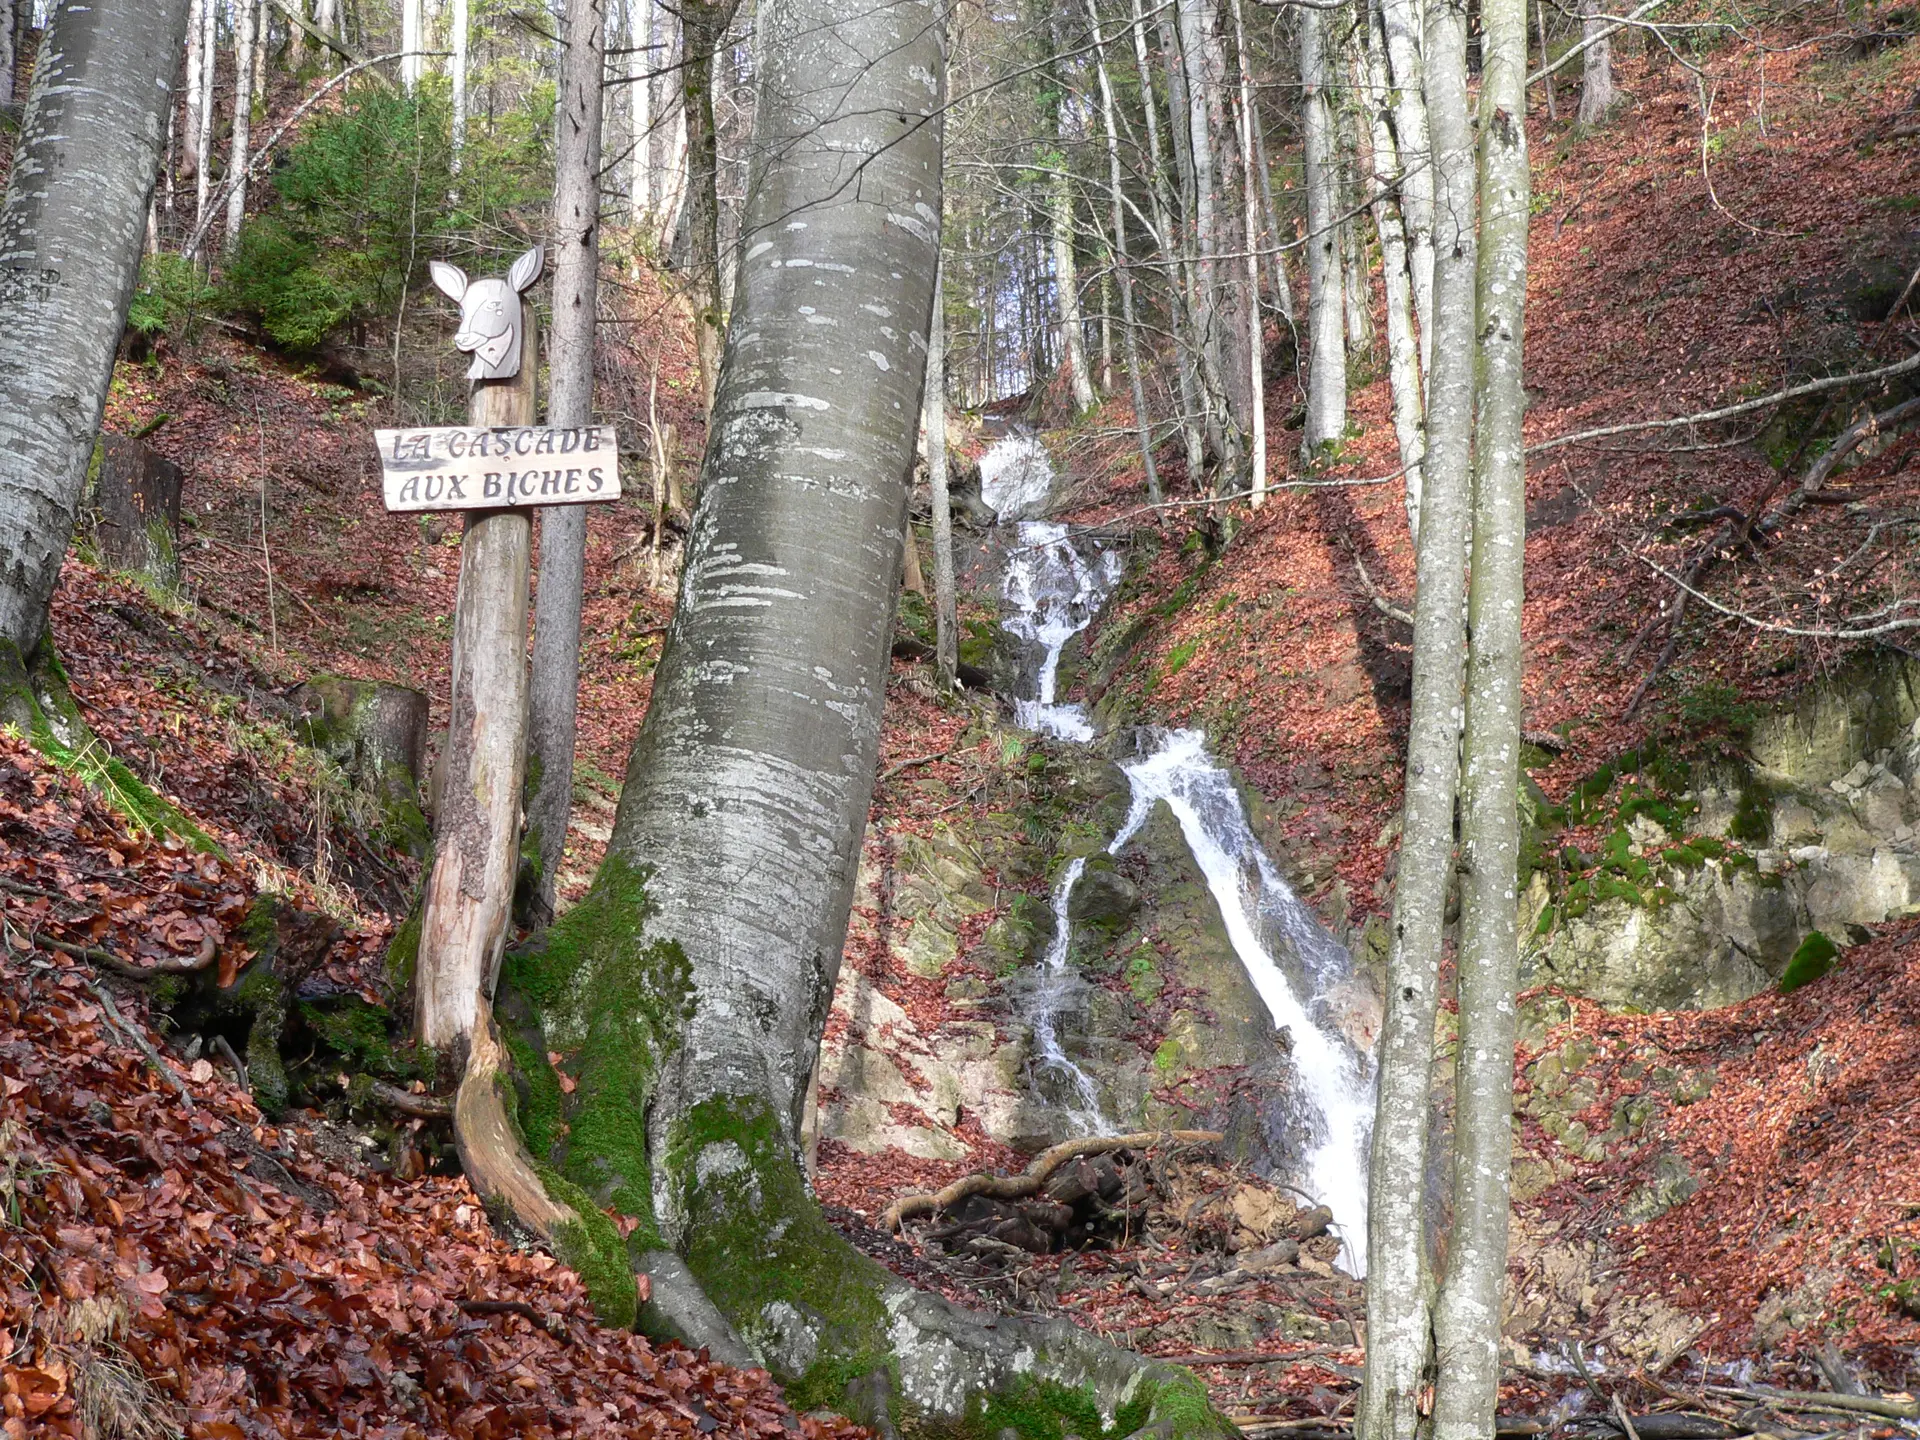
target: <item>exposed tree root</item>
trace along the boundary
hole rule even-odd
[[[1002,1200],[1023,1199],[1037,1194],[1054,1171],[1071,1160],[1121,1149],[1145,1149],[1164,1144],[1214,1144],[1223,1141],[1222,1131],[1149,1131],[1116,1136],[1078,1138],[1051,1147],[1037,1156],[1019,1176],[1002,1176],[978,1173],[961,1178],[937,1192],[912,1194],[899,1199],[882,1214],[882,1229],[897,1231],[906,1220],[952,1208],[967,1198],[975,1195]]]

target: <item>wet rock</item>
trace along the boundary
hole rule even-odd
[[[1091,858],[1069,899],[1068,915],[1072,923],[1116,930],[1126,924],[1141,907],[1141,893],[1139,888],[1117,871],[1111,858],[1103,854]]]

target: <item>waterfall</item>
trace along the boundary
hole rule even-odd
[[[1331,1212],[1342,1243],[1341,1267],[1363,1277],[1366,1264],[1366,1189],[1374,1098],[1372,1058],[1344,1029],[1340,1000],[1355,979],[1351,958],[1283,879],[1251,829],[1229,772],[1210,757],[1201,730],[1141,730],[1138,755],[1121,766],[1131,789],[1130,812],[1106,850],[1117,856],[1162,802],[1169,807],[1220,911],[1230,941],[1277,1029],[1287,1032],[1296,1091],[1290,1118],[1301,1137],[1301,1169],[1290,1180]],[[1064,525],[1020,518],[1046,503],[1054,475],[1044,449],[1032,435],[1014,434],[998,442],[981,460],[982,496],[1003,520],[1018,522],[1006,557],[1004,629],[1040,652],[1033,668],[1033,696],[1015,699],[1015,722],[1030,731],[1085,745],[1098,733],[1084,707],[1057,699],[1057,672],[1065,645],[1088,627],[1120,576],[1120,557],[1114,552],[1081,553]],[[1070,901],[1087,862],[1075,858],[1062,870],[1051,899],[1055,931],[1035,977],[1029,1013],[1038,1068],[1066,1077],[1077,1103],[1067,1107],[1070,1123],[1084,1133],[1113,1133],[1094,1080],[1061,1048],[1060,1018],[1083,1001],[1086,987],[1070,966]]]

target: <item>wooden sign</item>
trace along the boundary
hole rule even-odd
[[[382,429],[374,432],[383,470],[385,507],[390,512],[523,508],[613,501],[621,497],[616,429],[612,426],[566,427]]]

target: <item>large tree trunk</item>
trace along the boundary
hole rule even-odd
[[[1323,18],[1318,9],[1304,6],[1298,15],[1304,139],[1310,339],[1307,413],[1302,447],[1310,460],[1345,439],[1347,386],[1341,243],[1337,206],[1338,182],[1337,130],[1327,90],[1330,81]]]
[[[22,658],[33,650],[45,626],[48,605],[72,532],[141,255],[186,20],[188,0],[61,0],[42,42],[0,221],[0,321],[8,342],[0,354],[0,599],[0,649]]]
[[[185,90],[185,116],[180,148],[181,158],[176,168],[182,181],[189,175],[197,173],[201,131],[205,122],[202,68],[204,48],[201,40],[205,10],[212,0],[190,0],[186,45]],[[13,13],[8,5],[7,14]]]
[[[553,236],[555,262],[548,421],[557,427],[593,424],[599,230],[601,140],[605,21],[604,0],[569,0],[564,38]],[[551,917],[570,815],[576,733],[580,636],[587,529],[587,507],[575,505],[542,509],[538,594],[532,664],[526,823],[534,865],[529,906],[538,921]]]
[[[1454,871],[1453,844],[1464,645],[1463,587],[1475,385],[1476,179],[1467,92],[1465,0],[1431,0],[1427,20],[1425,67],[1436,186],[1433,339],[1422,521],[1418,530],[1413,689],[1402,844],[1398,863],[1385,1018],[1379,1044],[1378,1100],[1369,1183],[1368,1347],[1357,1440],[1413,1440],[1422,1423],[1418,1400],[1431,1372],[1432,1284],[1428,1259],[1426,1203],[1434,1040],[1447,889]]]
[[[799,1403],[847,1406],[871,1421],[976,1422],[983,1391],[1017,1391],[1032,1405],[1090,1386],[1104,1408],[1172,1434],[1225,1435],[1191,1376],[1126,1355],[1071,1327],[984,1320],[910,1288],[839,1238],[807,1191],[800,1164],[801,1111],[838,969],[875,770],[895,597],[938,256],[944,61],[941,10],[928,0],[876,7],[859,0],[796,0],[770,9],[737,296],[680,596],[595,890],[507,968],[501,1011],[527,1096],[519,1121],[552,1193],[614,1207],[634,1222],[627,1248],[587,1280],[610,1295],[630,1253],[652,1282],[642,1324],[766,1363]],[[558,1054],[572,1084],[564,1096],[546,1054]]]
[[[1468,1440],[1492,1433],[1500,1373],[1499,1337],[1509,1233],[1512,1087],[1518,947],[1516,914],[1525,503],[1523,348],[1530,180],[1525,126],[1526,0],[1481,0],[1483,72],[1479,106],[1482,212],[1477,291],[1480,389],[1474,442],[1472,547],[1468,626],[1471,637],[1463,757],[1461,914],[1457,990],[1460,1026],[1456,1079],[1453,1209],[1446,1273],[1434,1316],[1435,1348],[1443,1358],[1434,1401],[1434,1440]]]
[[[223,248],[229,256],[236,247],[247,204],[252,109],[254,105],[256,52],[263,38],[260,33],[261,0],[240,0],[236,13],[235,86],[234,114],[227,174],[229,186]]]

